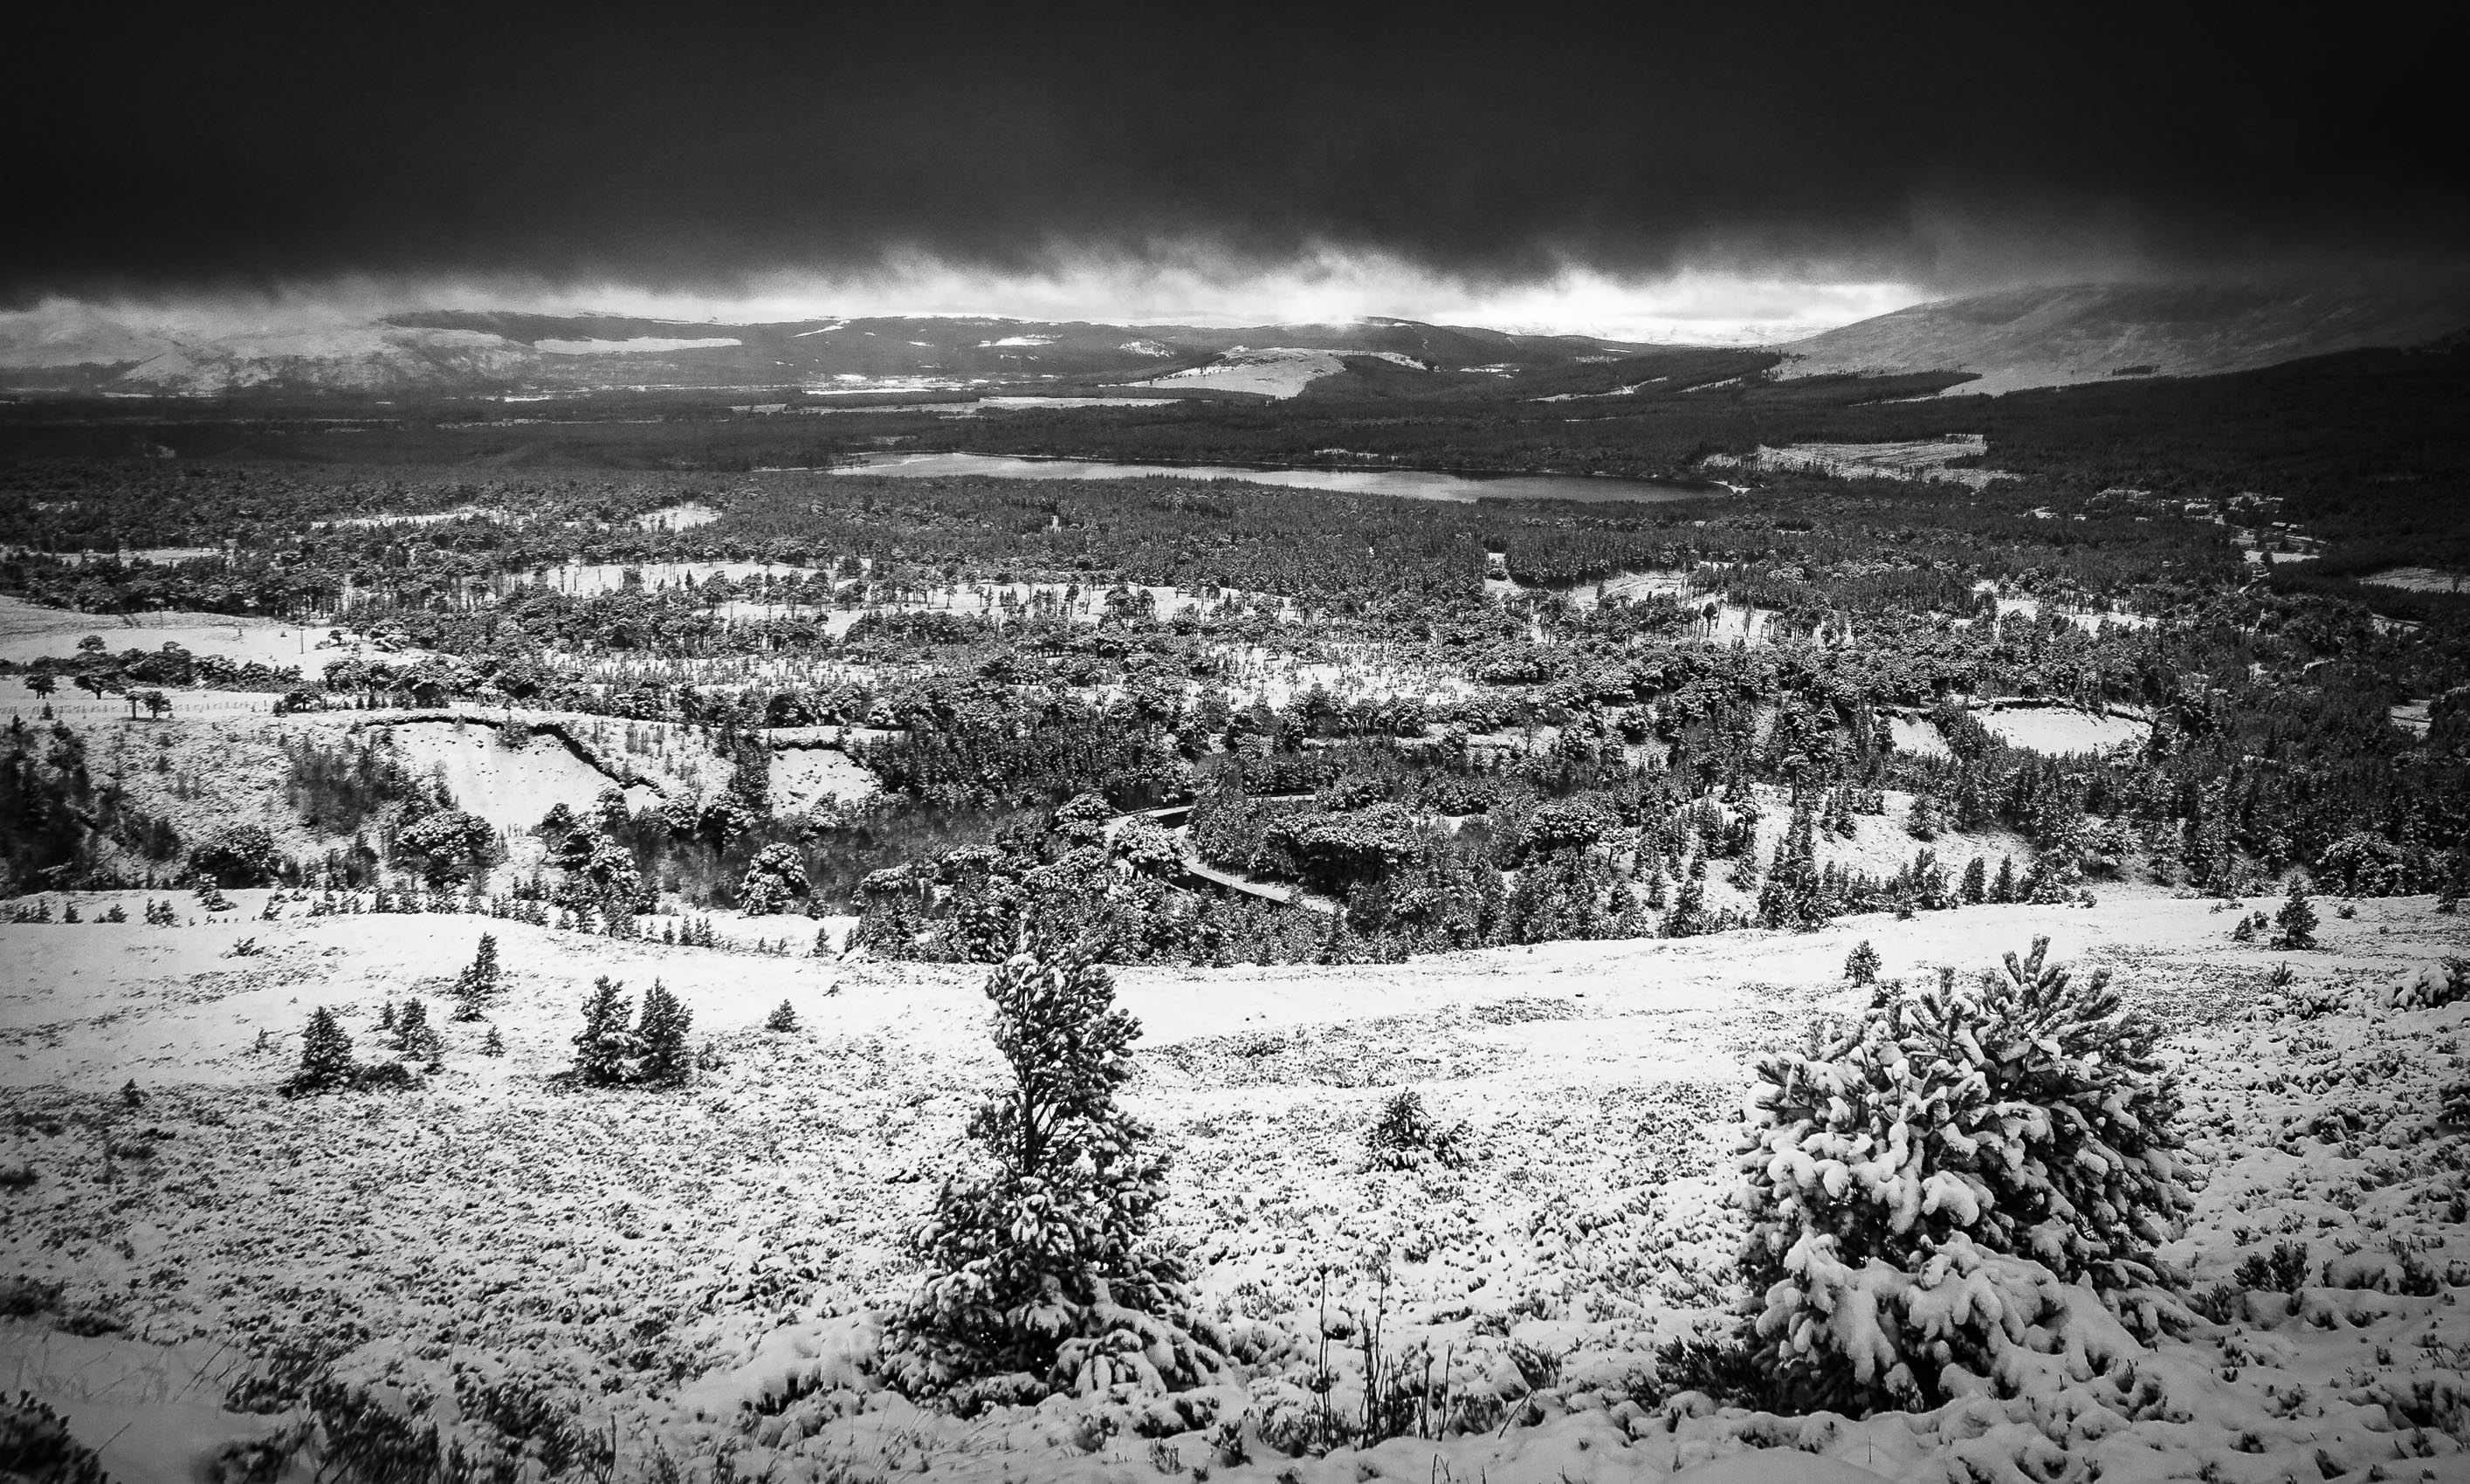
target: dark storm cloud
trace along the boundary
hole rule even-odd
[[[1694,18],[1636,6],[1581,16],[1502,6],[1475,20],[1428,10],[1322,14],[1153,5],[1095,12],[887,7],[867,13],[676,5],[660,11],[204,10],[151,19],[98,8],[95,20],[37,26],[7,95],[13,228],[0,236],[0,290],[9,296],[268,286],[337,276],[524,273],[553,281],[713,287],[744,273],[858,267],[904,251],[1003,269],[1063,247],[1109,250],[1177,239],[1263,262],[1314,245],[1370,250],[1468,276],[1514,278],[1572,261],[1624,273],[1720,261],[1957,286],[2116,264],[2158,271],[2306,265],[2344,257],[2452,262],[2470,242],[2461,175],[2449,151],[2447,53],[2402,25],[2303,35],[2055,10],[2020,17],[1990,6],[1930,25]]]

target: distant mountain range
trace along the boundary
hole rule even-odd
[[[632,388],[920,392],[943,390],[1085,391],[1136,386],[1151,394],[1284,394],[1355,358],[1376,358],[1405,371],[1500,371],[1511,396],[1520,374],[1635,354],[1649,347],[1586,336],[1523,335],[1394,319],[1231,329],[947,317],[889,317],[745,324],[687,323],[624,316],[443,311],[260,329],[193,329],[171,315],[59,303],[0,317],[0,389],[50,393],[201,395],[239,393],[487,396]],[[2102,285],[2022,290],[1927,303],[1784,344],[1778,377],[1958,371],[1975,376],[1953,392],[1992,392],[2129,377],[2209,375],[2349,349],[2415,346],[2470,329],[2470,295],[2453,291],[2311,288]]]
[[[1779,348],[1786,357],[1777,377],[1968,370],[1978,378],[1948,390],[1958,396],[2141,376],[2199,376],[2239,371],[2340,351],[2420,345],[2470,328],[2470,290],[2403,290],[2305,286],[2215,286],[2091,285],[2019,290],[1927,303],[1841,327]]]
[[[1377,358],[1436,370],[1561,363],[1585,356],[1612,357],[1645,347],[1584,336],[1530,336],[1386,318],[1337,325],[1283,325],[1229,329],[941,317],[833,319],[751,324],[686,323],[621,316],[450,312],[403,314],[316,328],[204,334],[145,320],[138,313],[52,306],[0,318],[0,384],[29,390],[211,395],[241,391],[486,393],[657,387],[896,390],[1142,383],[1270,351]],[[1168,389],[1211,390],[1205,374],[1171,383]]]

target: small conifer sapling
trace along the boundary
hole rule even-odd
[[[2319,919],[2302,885],[2294,879],[2290,887],[2288,896],[2272,919],[2276,932],[2272,946],[2285,950],[2312,949],[2316,942],[2315,933]]]
[[[358,1073],[350,1039],[332,1011],[321,1006],[314,1009],[302,1037],[301,1059],[296,1074],[282,1086],[286,1095],[315,1093],[350,1085]]]
[[[501,988],[501,972],[495,935],[485,932],[480,935],[473,962],[461,970],[453,992],[456,1003],[454,1018],[459,1022],[469,1023],[480,1021]]]

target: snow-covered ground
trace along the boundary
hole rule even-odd
[[[1977,714],[1985,727],[2010,745],[2053,754],[2099,753],[2116,745],[2142,741],[2152,731],[2149,722],[2059,707],[1984,708]]]
[[[613,781],[611,776],[553,737],[469,722],[408,722],[384,728],[403,760],[415,776],[433,775],[446,784],[458,807],[481,818],[511,839],[539,824],[546,811],[559,803],[581,815]],[[625,790],[630,807],[641,808],[659,800],[657,791],[638,784]]]
[[[1367,355],[1420,371],[1430,369],[1420,362],[1397,353],[1340,353],[1279,347],[1251,348],[1236,347],[1201,366],[1175,372],[1149,381],[1128,384],[1166,387],[1204,387],[1255,394],[1283,399],[1296,395],[1314,381],[1342,372],[1347,355]]]
[[[1898,752],[1911,754],[1944,757],[1951,754],[1944,736],[1929,720],[1891,716],[1889,722],[1892,738]]]
[[[2458,1478],[2470,1242],[2457,1217],[2461,1132],[2440,1122],[2436,1086],[2460,1078],[2463,1009],[2382,1011],[2365,989],[2470,938],[2424,898],[2371,901],[2325,921],[2321,951],[2280,955],[2230,941],[2231,914],[2156,893],[2109,893],[2098,910],[2002,907],[1848,921],[1820,932],[1497,949],[1384,966],[1121,970],[1121,1001],[1146,1027],[1129,1100],[1177,1152],[1167,1227],[1191,1252],[1203,1306],[1276,1336],[1255,1372],[1200,1398],[1225,1421],[1271,1414],[1313,1370],[1325,1276],[1340,1388],[1355,1362],[1346,1336],[1379,1313],[1392,1356],[1428,1345],[1462,1398],[1486,1400],[1502,1422],[1452,1439],[1289,1459],[1247,1430],[1247,1462],[1216,1450],[1214,1427],[1143,1424],[1103,1398],[950,1422],[846,1382],[827,1356],[864,1335],[845,1315],[907,1289],[898,1234],[925,1209],[978,1094],[994,1078],[979,968],[781,958],[614,941],[459,916],[258,918],[265,895],[243,892],[228,918],[172,929],[93,923],[0,926],[0,1081],[12,1121],[4,1158],[35,1177],[0,1199],[0,1269],[60,1285],[63,1310],[108,1312],[122,1331],[82,1340],[22,1319],[0,1328],[0,1373],[59,1405],[121,1477],[169,1476],[142,1459],[278,1426],[198,1405],[223,1385],[233,1342],[367,1327],[350,1368],[415,1384],[458,1360],[533,1377],[619,1432],[631,1466],[737,1446],[739,1476],[1133,1479],[1204,1464],[1218,1480],[1645,1480],[1752,1445],[1802,1449],[1903,1480],[2014,1480],[2179,1477],[2249,1481]],[[1629,1402],[1652,1344],[1713,1319],[1730,1301],[1725,1129],[1759,1055],[1862,996],[1838,977],[1852,943],[1874,941],[1890,976],[1977,969],[2040,932],[2079,966],[2103,965],[2171,1027],[2205,1190],[2173,1258],[2202,1287],[2284,1241],[2306,1256],[2299,1293],[2252,1296],[2233,1323],[2200,1322],[2135,1364],[2152,1404],[2123,1402],[2112,1379],[1910,1418],[1783,1420]],[[311,1006],[334,1008],[366,1055],[383,1003],[440,995],[484,928],[498,933],[511,987],[494,1016],[507,1054],[480,1055],[481,1027],[447,1025],[447,1067],[419,1094],[276,1100]],[[584,991],[600,973],[676,989],[724,1063],[677,1095],[555,1091]],[[1472,1163],[1402,1174],[1366,1169],[1362,1139],[1389,1090],[1414,1086],[1444,1124],[1468,1120]],[[2283,961],[2332,1008],[2298,1019],[2265,976]],[[807,1028],[782,1036],[757,1027],[786,998]]]
[[[665,506],[635,518],[635,523],[641,529],[681,531],[711,523],[720,518],[719,512],[707,505],[695,502],[685,502]]]
[[[771,805],[777,814],[802,813],[833,799],[846,803],[873,796],[881,788],[875,777],[834,747],[782,748],[773,753],[769,772]]]
[[[2360,578],[2361,582],[2416,591],[2452,592],[2460,591],[2470,575],[2447,569],[2425,567],[2402,567]],[[2290,554],[2275,553],[2276,559],[2288,559]]]
[[[0,595],[0,659],[25,664],[40,658],[67,659],[76,656],[80,638],[97,636],[113,656],[130,649],[152,651],[174,642],[198,656],[221,655],[241,663],[256,661],[273,666],[295,665],[309,671],[351,651],[318,647],[328,631],[287,621],[197,614],[96,614],[50,608]]]

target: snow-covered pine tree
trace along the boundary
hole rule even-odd
[[[686,1082],[691,1075],[694,1061],[687,1039],[693,1016],[658,978],[644,995],[635,1037],[640,1058],[633,1079],[654,1086],[674,1086]]]
[[[294,1075],[282,1085],[281,1091],[290,1096],[325,1091],[350,1085],[357,1073],[351,1040],[332,1011],[322,1006],[315,1009],[303,1032],[300,1063]]]
[[[576,1051],[572,1070],[574,1078],[587,1085],[607,1086],[624,1081],[629,1061],[638,1052],[636,1040],[628,1026],[630,1004],[621,994],[622,984],[604,975],[597,977],[583,1009],[584,1029],[572,1038]]]
[[[1823,926],[1827,916],[1822,905],[1814,846],[1815,820],[1806,808],[1795,813],[1784,838],[1778,843],[1769,873],[1759,895],[1758,921],[1762,927],[1803,930]]]
[[[1859,1412],[1886,1406],[1931,1405],[1986,1381],[2030,1326],[2063,1323],[2066,1283],[2087,1284],[2134,1330],[2149,1335],[2178,1309],[2159,1288],[2154,1250],[2173,1237],[2192,1201],[2178,1158],[2176,1081],[2154,1055],[2158,1028],[2122,1004],[2104,971],[2080,984],[2046,960],[2047,939],[2036,939],[2031,954],[1968,990],[1947,976],[1920,993],[1885,996],[1861,1020],[1814,1030],[1806,1047],[1762,1061],[1741,1140],[1742,1203],[1750,1230],[1741,1260],[1752,1357],[1794,1406]]]
[[[1153,1212],[1164,1193],[1164,1161],[1150,1146],[1150,1130],[1117,1106],[1114,1094],[1132,1073],[1129,1053],[1138,1023],[1113,1004],[1113,981],[1104,967],[1064,952],[1017,955],[994,970],[986,990],[995,1007],[994,1043],[1009,1075],[968,1127],[983,1155],[976,1170],[946,1181],[930,1215],[909,1240],[929,1277],[887,1323],[883,1352],[887,1377],[910,1395],[941,1395],[965,1413],[994,1400],[1028,1400],[1066,1386],[1086,1394],[1125,1380],[1156,1392],[1200,1384],[1223,1369],[1222,1349],[1186,1307],[1180,1265],[1149,1234]]]
[[[1664,936],[1670,938],[1696,936],[1709,931],[1709,919],[1705,902],[1706,865],[1704,855],[1692,859],[1673,907],[1663,923]]]
[[[1843,979],[1852,985],[1864,986],[1876,985],[1881,964],[1880,957],[1869,939],[1863,939],[1848,954],[1843,969]]]
[[[431,1061],[438,1059],[443,1051],[443,1039],[430,1022],[425,1003],[416,999],[408,999],[397,1021],[396,1047],[408,1059]]]
[[[2319,919],[2301,882],[2295,876],[2289,885],[2287,897],[2272,918],[2276,931],[2271,946],[2284,950],[2301,950],[2314,947]]]
[[[467,1023],[481,1021],[490,1003],[500,991],[501,976],[495,934],[484,932],[479,937],[474,961],[460,971],[453,992],[456,1007],[453,1019]]]

